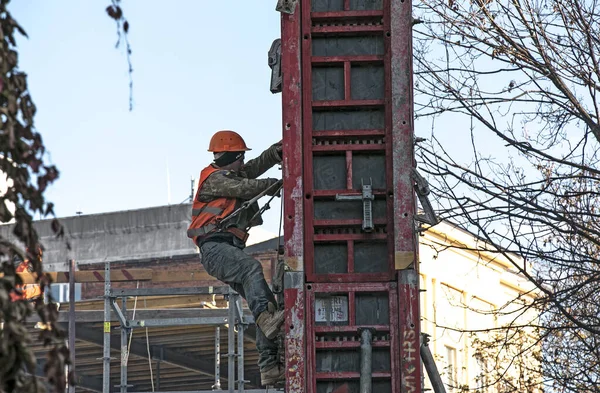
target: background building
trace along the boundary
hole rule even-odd
[[[436,359],[440,373],[449,393],[464,390],[490,393],[495,392],[533,392],[540,391],[541,364],[528,355],[521,355],[521,349],[535,343],[534,329],[529,327],[537,321],[537,315],[534,311],[520,312],[523,304],[532,303],[535,290],[530,282],[518,274],[512,262],[502,255],[485,251],[486,244],[469,233],[444,221],[425,232],[420,239],[420,273],[422,332],[431,335],[430,348]],[[524,263],[517,255],[510,255],[511,259]]]
[[[522,335],[513,335],[509,344],[500,345],[497,350],[492,346],[501,327],[513,321],[514,316],[506,312],[532,299],[526,281],[515,272],[513,264],[505,257],[485,252],[485,244],[470,234],[448,223],[441,223],[420,236],[420,258],[422,331],[431,335],[430,347],[449,393],[467,389],[483,393],[511,391],[527,392],[536,390],[509,390],[523,374],[531,380],[539,380],[540,365],[530,359],[527,367],[519,369],[518,362],[503,362],[512,360],[511,347],[528,338],[532,331],[520,328]],[[181,204],[144,209],[62,218],[72,250],[67,250],[64,240],[56,239],[50,228],[49,220],[37,221],[36,225],[45,248],[44,261],[46,271],[68,271],[67,260],[74,257],[78,270],[103,271],[105,262],[111,262],[111,269],[150,269],[162,278],[162,282],[142,281],[114,282],[113,288],[132,288],[202,286],[222,286],[204,271],[198,257],[198,250],[186,236],[191,204]],[[148,372],[149,362],[155,370],[159,362],[154,355],[148,360],[146,348],[166,350],[169,355],[169,366],[162,366],[162,390],[176,390],[183,385],[199,389],[211,389],[210,365],[214,360],[214,327],[148,329],[148,336],[139,335],[137,329],[132,341],[131,369],[129,382],[146,392],[151,389]],[[86,377],[91,390],[100,383],[102,374],[101,362],[93,360],[101,357],[101,337],[94,331],[100,322],[87,317],[78,322],[76,356],[79,374]],[[128,299],[127,309],[183,308],[188,307],[223,307],[223,298],[216,296],[173,296],[157,299]],[[275,237],[249,246],[246,251],[261,261],[268,281],[275,270],[279,239]],[[77,284],[78,310],[101,310],[105,283],[99,280],[94,283]],[[256,353],[250,340],[246,346],[246,378],[257,383]],[[54,284],[58,300],[67,301],[68,284]],[[178,281],[177,276],[193,269],[197,275],[194,280]],[[0,235],[10,237],[11,225],[1,225]],[[520,322],[534,321],[536,316],[530,313],[520,316]],[[203,358],[209,365],[193,366],[191,360]],[[255,239],[262,240],[271,234],[262,232]],[[120,355],[114,346],[116,367]],[[509,373],[501,373],[503,364],[507,365]],[[114,372],[114,384],[118,384],[118,373]],[[63,305],[60,311],[67,313],[68,305]],[[119,344],[119,337],[115,336],[112,341]],[[497,353],[503,360],[496,363]],[[170,381],[169,374],[178,376]]]

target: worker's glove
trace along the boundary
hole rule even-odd
[[[275,181],[271,184],[273,184],[270,188],[267,194],[271,196],[274,196],[281,197],[280,188],[283,184],[283,180],[271,179],[269,179]]]
[[[282,141],[280,141],[271,146],[273,146],[274,147],[277,154],[281,162],[283,158],[283,150]]]

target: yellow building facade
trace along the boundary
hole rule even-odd
[[[524,260],[513,254],[504,255],[485,251],[489,246],[471,234],[445,221],[424,232],[419,238],[422,332],[430,335],[429,347],[434,357],[447,392],[475,392],[484,393],[519,392],[532,393],[541,392],[541,366],[535,355],[540,348],[534,329],[538,313],[526,306],[534,300],[535,288],[515,266],[524,266]],[[425,386],[431,388],[429,381],[425,376]]]

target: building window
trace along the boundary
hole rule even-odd
[[[444,382],[447,386],[447,391],[448,393],[457,391],[458,383],[458,371],[457,364],[456,349],[449,346],[445,346],[445,353]]]
[[[475,357],[476,362],[477,374],[475,378],[476,382],[477,392],[486,393],[489,391],[488,386],[487,368],[488,368],[487,360],[480,356]]]

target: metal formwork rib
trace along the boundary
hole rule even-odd
[[[413,104],[412,93],[411,2],[407,0],[300,0],[295,15],[282,15],[282,86],[285,194],[284,216],[286,263],[290,267],[285,284],[287,393],[304,393],[356,391],[369,387],[378,392],[420,392],[419,327],[419,302],[416,237],[414,231],[415,201],[411,171],[413,167]],[[363,346],[363,353],[373,353],[370,381],[365,375],[366,363],[360,361],[362,331],[372,329],[373,341]]]

